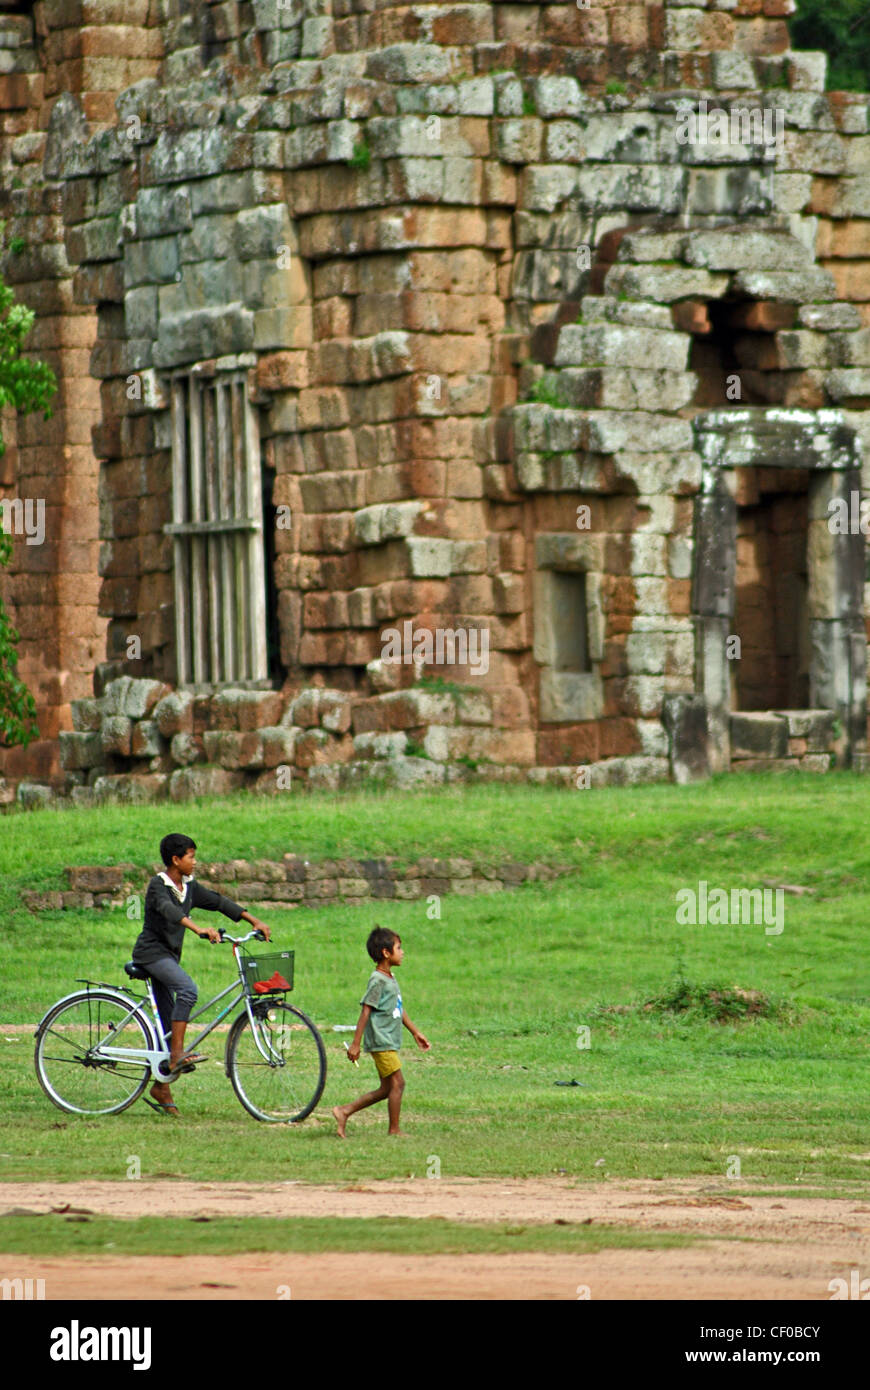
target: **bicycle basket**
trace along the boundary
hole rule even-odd
[[[241,964],[247,992],[258,996],[270,993],[282,993],[293,988],[295,952],[291,950],[277,953],[255,955],[245,952],[241,953]],[[276,983],[269,989],[258,989],[254,986],[269,984],[276,976],[281,977],[282,983]]]

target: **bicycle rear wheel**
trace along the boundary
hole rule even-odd
[[[110,1037],[112,1046],[140,1050],[152,1048],[152,1042],[144,1020],[138,1013],[130,1014],[130,1003],[107,991],[89,990],[62,1001],[46,1015],[37,1032],[34,1059],[38,1079],[49,1099],[60,1108],[71,1113],[87,1115],[116,1114],[130,1106],[142,1094],[150,1075],[150,1065],[141,1059],[119,1060],[101,1059],[95,1048]]]
[[[232,1027],[227,1044],[226,1068],[237,1097],[248,1112],[258,1120],[277,1123],[297,1123],[306,1118],[317,1104],[323,1092],[326,1074],[326,1056],[322,1040],[316,1027],[304,1014],[282,1000],[256,1002],[252,1006],[259,1038],[255,1038],[247,1012],[240,1015]]]

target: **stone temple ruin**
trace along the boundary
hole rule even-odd
[[[2,800],[183,797],[212,789],[431,783],[478,777],[589,785],[701,776],[728,768],[865,766],[867,729],[862,446],[870,445],[870,98],[825,91],[826,55],[789,50],[790,0],[611,0],[413,5],[375,0],[0,0],[0,215],[7,221],[3,275],[38,318],[28,345],[57,371],[54,417],[5,420],[0,492],[15,551],[1,591],[21,635],[21,671],[40,704],[40,739],[0,755]]]

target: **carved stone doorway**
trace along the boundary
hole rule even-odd
[[[804,600],[794,604],[793,618],[803,630],[795,632],[789,650],[797,656],[789,690],[806,690],[811,711],[831,712],[837,728],[837,760],[844,765],[862,765],[866,744],[866,635],[863,611],[865,538],[857,525],[844,535],[832,523],[832,501],[845,500],[849,516],[858,510],[854,502],[860,492],[860,448],[855,432],[836,409],[812,411],[766,407],[743,407],[701,413],[693,422],[702,463],[702,483],[696,506],[692,611],[695,634],[695,689],[703,704],[709,769],[716,772],[730,769],[732,726],[738,706],[737,666],[741,649],[737,597],[738,508],[741,492],[746,496],[746,470],[782,471],[783,488],[769,487],[769,491],[805,493],[806,561],[778,579],[805,580]],[[807,489],[795,488],[795,470],[807,471]],[[773,697],[771,714],[785,714]],[[801,652],[805,668],[805,681],[799,680]],[[777,693],[786,688],[782,683],[770,686]],[[759,729],[763,728],[763,715],[757,715]]]

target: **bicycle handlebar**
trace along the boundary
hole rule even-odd
[[[243,936],[238,938],[230,936],[226,929],[218,928],[221,943],[227,941],[233,944],[240,944],[254,938],[261,940],[267,940],[261,930],[255,929]]]

